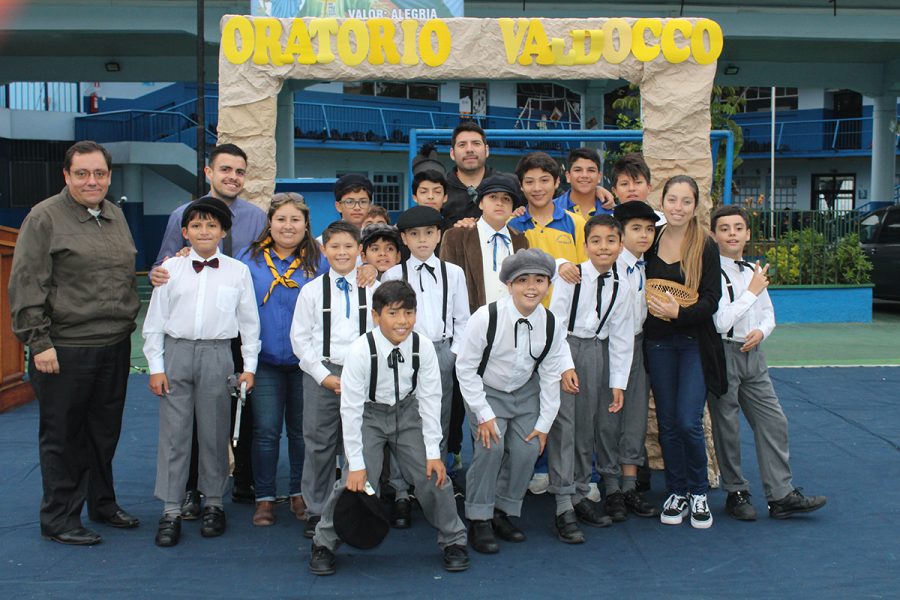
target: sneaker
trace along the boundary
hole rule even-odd
[[[726,512],[735,519],[745,521],[755,521],[757,517],[756,511],[749,499],[751,495],[747,490],[739,490],[734,492],[729,493],[726,500]]]
[[[804,496],[799,489],[795,489],[783,498],[777,501],[768,502],[769,514],[771,518],[780,519],[785,519],[795,514],[811,512],[822,508],[827,502],[826,496]]]
[[[596,503],[602,502],[602,495],[598,487],[597,483],[591,482],[589,485],[589,491],[586,498]]]
[[[711,527],[713,522],[713,518],[708,505],[706,494],[690,494],[691,525],[695,528],[704,529]]]
[[[528,491],[535,495],[540,495],[546,493],[549,487],[549,473],[535,473],[528,485]]]
[[[660,516],[661,523],[671,525],[680,525],[688,511],[688,500],[686,496],[675,494],[671,494],[665,502],[663,506],[663,510]]]
[[[616,523],[627,521],[627,511],[624,496],[620,490],[611,494],[607,495],[605,503],[605,513]]]

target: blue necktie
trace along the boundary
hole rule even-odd
[[[638,270],[640,279],[639,280],[639,286],[638,291],[642,290],[644,285],[643,270],[646,264],[646,260],[637,260],[634,267],[627,267],[627,274],[629,275],[633,273],[636,267]]]
[[[346,318],[350,319],[350,299],[349,292],[352,286],[344,277],[339,277],[335,282],[337,288],[343,291],[345,296],[345,300]]]
[[[493,271],[497,272],[498,269],[497,258],[498,239],[502,241],[505,245],[509,253],[510,247],[510,238],[502,233],[496,233],[491,236],[490,241],[493,245]]]

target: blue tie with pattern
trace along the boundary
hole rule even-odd
[[[503,242],[509,253],[510,247],[510,238],[504,234],[500,233],[496,233],[491,236],[490,241],[493,245],[493,271],[497,272],[498,268],[497,257],[498,240]]]
[[[344,292],[345,300],[345,317],[349,319],[350,317],[350,297],[349,292],[352,286],[344,277],[340,277],[336,279],[335,284],[338,289]]]

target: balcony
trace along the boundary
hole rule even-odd
[[[197,122],[179,111],[122,110],[81,116],[75,119],[75,131],[76,139],[89,139],[102,143],[129,141],[183,143],[196,150]],[[207,145],[215,145],[216,141],[215,134],[207,128]]]

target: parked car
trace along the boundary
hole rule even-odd
[[[875,286],[872,294],[878,298],[900,300],[900,205],[895,205],[874,211],[864,216],[860,223],[860,240],[862,248],[873,264],[872,279]]]

